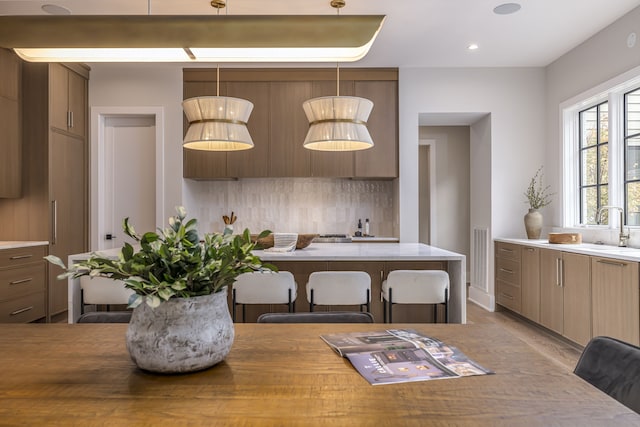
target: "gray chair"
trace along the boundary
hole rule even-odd
[[[368,312],[341,312],[330,312],[274,313],[264,313],[257,318],[257,323],[374,323],[374,319],[372,314]]]
[[[607,394],[634,411],[640,414],[640,347],[612,338],[600,336],[594,338],[587,344],[576,366],[574,373]]]

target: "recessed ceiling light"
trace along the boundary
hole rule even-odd
[[[500,15],[506,15],[515,13],[521,9],[521,5],[517,3],[505,3],[495,7],[493,10],[494,13]]]
[[[477,44],[473,43],[472,43],[467,46],[468,51],[469,50],[476,50],[480,47]]]
[[[52,4],[46,4],[41,7],[43,11],[49,14],[54,15],[71,15],[71,11],[68,9],[64,7]]]

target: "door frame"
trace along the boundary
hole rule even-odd
[[[155,120],[155,173],[156,199],[155,217],[156,227],[162,227],[165,215],[164,210],[164,119],[164,107],[91,107],[90,170],[90,210],[89,215],[90,221],[90,250],[100,250],[100,230],[103,229],[105,219],[101,207],[106,203],[104,197],[105,168],[100,159],[105,158],[105,140],[106,118],[111,117],[142,116],[153,116]]]

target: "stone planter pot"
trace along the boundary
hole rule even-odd
[[[160,306],[153,309],[144,303],[135,308],[126,335],[126,344],[131,357],[138,367],[148,371],[162,373],[186,373],[208,368],[222,361],[229,354],[234,338],[234,329],[227,303],[227,294],[226,290],[214,294],[190,298],[177,298],[164,302]]]
[[[528,239],[539,239],[541,232],[543,224],[543,217],[541,213],[536,209],[529,209],[529,211],[524,217],[524,222],[527,235]]]

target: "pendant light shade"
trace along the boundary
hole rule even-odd
[[[373,102],[365,98],[346,96],[330,96],[311,99],[303,102],[303,108],[310,123],[308,132],[303,145],[307,149],[323,151],[356,151],[371,148],[374,144],[366,126],[366,122],[373,107]]]
[[[254,145],[246,125],[254,105],[249,101],[237,98],[218,96],[201,96],[187,99],[183,101],[182,105],[189,123],[189,127],[183,141],[184,148],[211,151],[234,151],[251,149]]]

